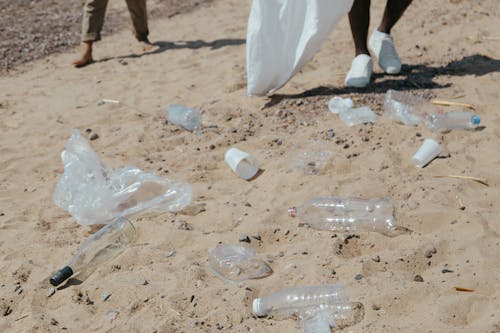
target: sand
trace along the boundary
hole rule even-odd
[[[499,14],[497,0],[471,1],[415,1],[393,33],[405,66],[400,76],[384,76],[376,66],[375,80],[367,90],[344,89],[343,79],[351,60],[353,49],[347,19],[343,20],[313,61],[272,97],[250,98],[246,96],[245,59],[245,33],[250,1],[218,0],[193,12],[151,22],[151,38],[162,46],[155,54],[135,54],[135,43],[129,31],[106,36],[95,48],[97,63],[79,70],[69,65],[78,53],[78,49],[26,65],[21,73],[0,77],[0,229],[0,332],[211,332],[301,332],[298,320],[255,317],[251,312],[252,298],[264,296],[285,287],[342,283],[354,301],[363,302],[366,314],[361,322],[343,331],[362,332],[500,332],[499,208],[500,118],[498,111],[500,68]],[[105,163],[113,167],[132,165],[164,177],[188,181],[194,189],[193,204],[205,207],[189,215],[151,212],[130,218],[138,230],[138,240],[120,256],[103,265],[79,285],[71,285],[47,297],[48,277],[71,258],[79,244],[95,230],[79,226],[72,217],[53,203],[52,195],[63,170],[60,155],[73,127],[88,136],[99,135],[90,143]],[[332,96],[352,97],[358,105],[368,105],[381,116],[383,95],[391,87],[418,95],[473,104],[483,121],[483,130],[432,133],[423,127],[407,127],[380,116],[376,124],[348,128],[326,109],[326,103]],[[318,196],[389,197],[395,204],[398,223],[414,232],[392,238],[376,233],[357,232],[349,235],[305,228],[285,213],[288,207]],[[219,243],[237,243],[245,235],[274,271],[270,277],[230,286],[204,270],[208,251]],[[203,131],[199,136],[165,123],[165,106],[172,102],[202,109]],[[263,172],[249,183],[236,177],[224,162],[224,152],[234,146],[251,153],[260,162]],[[424,169],[415,169],[410,158],[427,137],[439,140],[446,152]],[[300,152],[329,150],[333,157],[322,167],[304,170],[297,166]],[[458,175],[486,178],[489,186],[470,180],[437,175]],[[373,28],[380,17],[382,3],[373,3]],[[102,98],[121,100],[122,104],[98,104]],[[457,291],[455,287],[469,288],[472,292]],[[112,294],[104,302],[102,293]]]

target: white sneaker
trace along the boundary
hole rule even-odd
[[[371,35],[369,41],[369,46],[371,50],[375,55],[377,57],[379,66],[383,69],[385,73],[390,74],[398,74],[401,69],[401,62],[396,50],[394,44],[392,37],[388,34],[375,30]]]
[[[345,82],[346,87],[357,87],[359,88],[366,87],[370,82],[371,77],[373,69],[373,62],[370,56],[365,54],[362,54],[355,57],[352,62],[351,67],[346,77]]]

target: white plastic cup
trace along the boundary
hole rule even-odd
[[[426,139],[418,150],[413,157],[412,161],[415,166],[419,168],[423,168],[425,166],[440,154],[441,150],[439,143],[434,140],[430,139]]]
[[[230,167],[239,177],[243,179],[248,180],[255,176],[259,170],[258,164],[256,160],[252,156],[247,153],[236,148],[230,148],[225,155],[225,161]]]

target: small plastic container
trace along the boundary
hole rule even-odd
[[[441,147],[437,141],[430,139],[426,139],[423,143],[419,149],[412,158],[412,161],[415,166],[419,168],[423,168],[441,153]]]
[[[258,161],[249,154],[243,151],[236,148],[230,148],[225,155],[225,160],[226,162],[237,176],[245,180],[249,180],[255,176],[259,170]]]

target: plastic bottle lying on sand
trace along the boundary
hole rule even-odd
[[[288,208],[288,212],[291,217],[298,217],[305,223],[311,227],[318,230],[326,230],[343,232],[364,231],[374,231],[389,236],[395,236],[405,231],[405,228],[397,227],[394,215],[394,207],[390,201],[386,199],[366,199],[350,198],[328,197],[317,197],[309,200],[300,206]]]
[[[208,262],[208,270],[221,279],[227,282],[240,282],[250,279],[262,278],[272,274],[272,270],[265,261],[261,260],[256,254],[255,249],[249,245],[243,244],[229,245],[225,244],[223,245],[219,245],[215,248],[209,251]]]
[[[360,107],[339,112],[339,116],[342,121],[349,127],[365,123],[376,123],[377,115],[367,106]]]
[[[121,217],[110,223],[88,238],[80,245],[77,252],[67,266],[58,271],[49,281],[53,286],[57,286],[73,275],[78,273],[82,275],[90,274],[99,265],[119,255],[127,246],[133,242],[136,236],[135,228],[131,222],[125,218]]]
[[[423,121],[427,108],[429,112],[433,110],[433,106],[431,105],[423,98],[406,93],[390,89],[385,93],[384,104],[384,115],[391,119],[406,125],[418,125]]]
[[[480,124],[481,120],[479,116],[467,111],[459,111],[455,112],[448,112],[444,113],[434,112],[430,113],[426,118],[426,124],[428,128],[432,131],[441,130],[447,130],[460,129],[467,130],[476,128]]]
[[[310,286],[289,288],[274,293],[267,297],[254,299],[252,306],[254,312],[257,316],[274,315],[285,315],[283,316],[297,315],[300,319],[303,330],[307,333],[329,333],[331,328],[337,329],[352,325],[360,321],[364,315],[364,306],[360,303],[350,303],[339,285],[329,285],[325,286]]]
[[[167,105],[167,120],[171,123],[182,127],[192,132],[198,131],[201,125],[201,115],[199,111],[195,109],[190,108],[180,105],[172,104]]]

